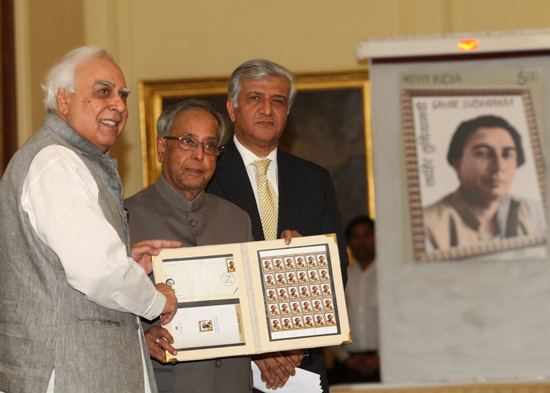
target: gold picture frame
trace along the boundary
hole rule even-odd
[[[373,169],[372,164],[372,140],[370,122],[370,99],[368,70],[305,73],[297,74],[295,82],[298,93],[296,100],[290,112],[288,123],[280,143],[282,149],[326,167],[331,172],[337,193],[341,191],[342,199],[337,195],[344,225],[359,214],[367,214],[374,219],[375,214]],[[141,81],[139,85],[140,103],[143,183],[145,188],[154,183],[160,174],[160,166],[156,157],[156,121],[164,108],[180,100],[190,98],[200,98],[208,101],[226,117],[227,83],[229,76],[222,77],[193,78],[147,81]],[[357,187],[361,187],[366,191],[357,194]],[[226,125],[232,130],[232,125],[227,117]],[[232,131],[224,138],[224,142],[232,135]],[[349,211],[352,206],[357,210]],[[352,196],[357,200],[349,200]]]

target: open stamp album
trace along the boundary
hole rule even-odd
[[[285,245],[283,240],[276,240],[171,249],[164,249],[153,261],[154,282],[163,282],[172,285],[178,300],[178,310],[172,321],[164,327],[170,331],[175,340],[174,347],[179,351],[176,357],[166,353],[168,361],[185,361],[335,345],[349,343],[351,339],[335,234],[293,238],[290,245]]]

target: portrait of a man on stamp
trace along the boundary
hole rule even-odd
[[[547,227],[544,200],[544,164],[529,90],[518,88],[473,88],[459,89],[424,88],[424,89],[402,89],[402,120],[405,144],[405,155],[414,255],[415,260],[451,260],[509,249],[545,243]]]

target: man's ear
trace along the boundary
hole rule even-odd
[[[162,164],[163,163],[164,155],[166,147],[166,141],[163,137],[157,136],[156,142],[157,148],[157,158],[158,162]]]
[[[227,110],[230,118],[233,123],[235,122],[235,117],[234,110],[235,112],[235,107],[232,101],[231,100],[227,100],[226,105]]]
[[[457,159],[453,162],[453,168],[454,168],[456,173],[457,173],[458,178],[460,179],[461,176],[460,171],[460,167],[462,159],[462,157]]]
[[[63,89],[58,89],[57,93],[56,94],[56,99],[57,105],[59,109],[59,112],[65,116],[68,114],[68,109],[69,93],[67,90]]]

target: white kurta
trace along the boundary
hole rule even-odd
[[[75,289],[83,293],[87,299],[104,307],[152,319],[160,315],[166,302],[164,295],[157,291],[141,267],[131,258],[127,256],[126,246],[121,240],[114,228],[106,220],[98,201],[98,190],[96,182],[85,163],[70,149],[57,145],[51,145],[41,150],[32,161],[24,183],[21,204],[39,238],[57,254],[65,271],[68,282]],[[143,360],[146,392],[150,392],[144,358]],[[53,390],[53,372],[50,386]]]

